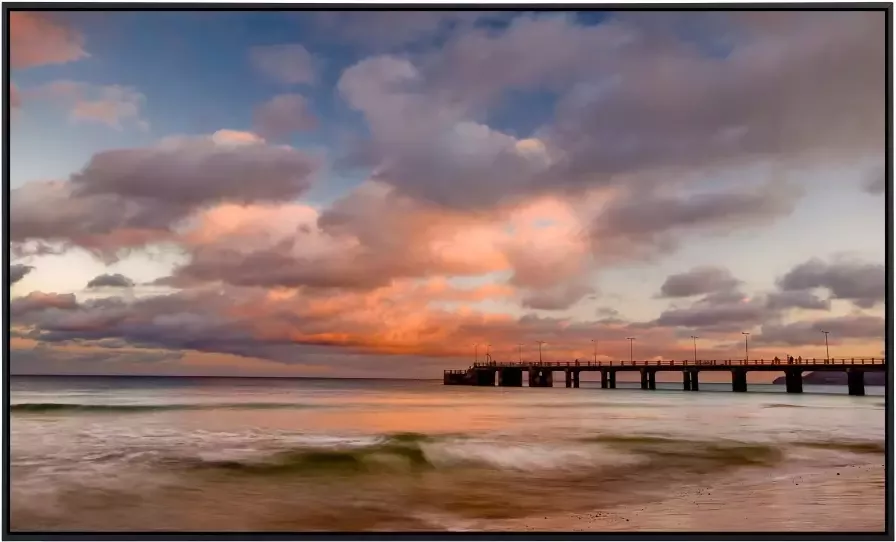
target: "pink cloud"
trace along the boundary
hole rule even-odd
[[[59,64],[77,60],[89,56],[83,49],[83,37],[76,31],[53,19],[49,13],[41,12],[10,11],[9,16],[10,63],[13,70],[49,64]]]
[[[145,101],[145,96],[133,88],[116,85],[99,85],[69,80],[57,80],[27,91],[31,95],[37,98],[47,99],[60,104],[68,110],[70,120],[74,122],[87,122],[103,124],[121,130],[126,123],[143,130],[149,129],[148,123],[140,114]]]
[[[254,68],[262,74],[275,80],[290,85],[294,84],[313,83],[316,78],[314,57],[300,44],[295,43],[253,47],[250,51],[249,58]]]

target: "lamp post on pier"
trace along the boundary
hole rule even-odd
[[[542,345],[546,343],[545,341],[536,341],[539,345],[539,363],[542,363]]]
[[[593,342],[593,347],[594,351],[593,354],[594,358],[594,362],[596,365],[597,361],[597,358],[596,360],[597,354],[597,340],[593,339],[591,339],[592,344]]]
[[[520,365],[522,362],[521,350],[523,345],[522,343],[518,343],[519,359]]]
[[[694,357],[695,365],[697,362],[697,348],[696,339],[700,337],[696,336],[690,336],[693,340],[694,352]]]
[[[820,331],[825,335],[826,356],[826,360],[830,362],[830,355],[829,350],[828,337],[829,331],[822,331],[824,330]]]
[[[749,332],[742,332],[742,333],[745,337],[745,364],[748,364],[748,358],[749,360],[748,351],[748,338],[750,334]]]
[[[635,337],[626,337],[628,338],[626,339],[630,341],[630,363],[633,363],[633,342],[635,339]]]

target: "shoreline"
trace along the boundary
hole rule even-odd
[[[885,532],[885,477],[884,456],[877,460],[855,461],[819,468],[797,470],[784,466],[772,469],[744,469],[724,477],[682,487],[673,495],[637,505],[612,507],[589,512],[520,518],[493,524],[489,530],[502,531],[575,532],[629,531],[732,532],[774,531],[801,532]]]

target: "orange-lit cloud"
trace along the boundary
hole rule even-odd
[[[74,61],[88,56],[83,47],[84,38],[78,32],[68,27],[63,23],[44,13],[39,12],[11,11],[9,17],[10,65],[14,69],[26,68],[48,64],[58,64]]]

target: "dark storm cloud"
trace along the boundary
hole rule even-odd
[[[134,281],[123,275],[115,273],[117,274],[102,274],[90,280],[86,286],[88,289],[93,288],[101,288],[105,287],[114,288],[129,288],[134,286]]]
[[[25,277],[29,273],[34,269],[34,267],[22,264],[12,264],[9,268],[9,284],[11,285],[15,284]]]
[[[707,266],[698,267],[686,272],[669,276],[661,287],[660,296],[669,298],[686,297],[732,289],[738,286],[741,282],[732,276],[729,270],[718,267]]]
[[[868,308],[884,302],[885,288],[885,270],[884,265],[842,260],[833,262],[825,262],[819,259],[812,259],[795,267],[778,280],[778,287],[784,291],[797,291],[824,288],[829,290],[833,298],[852,301],[857,307]]]

